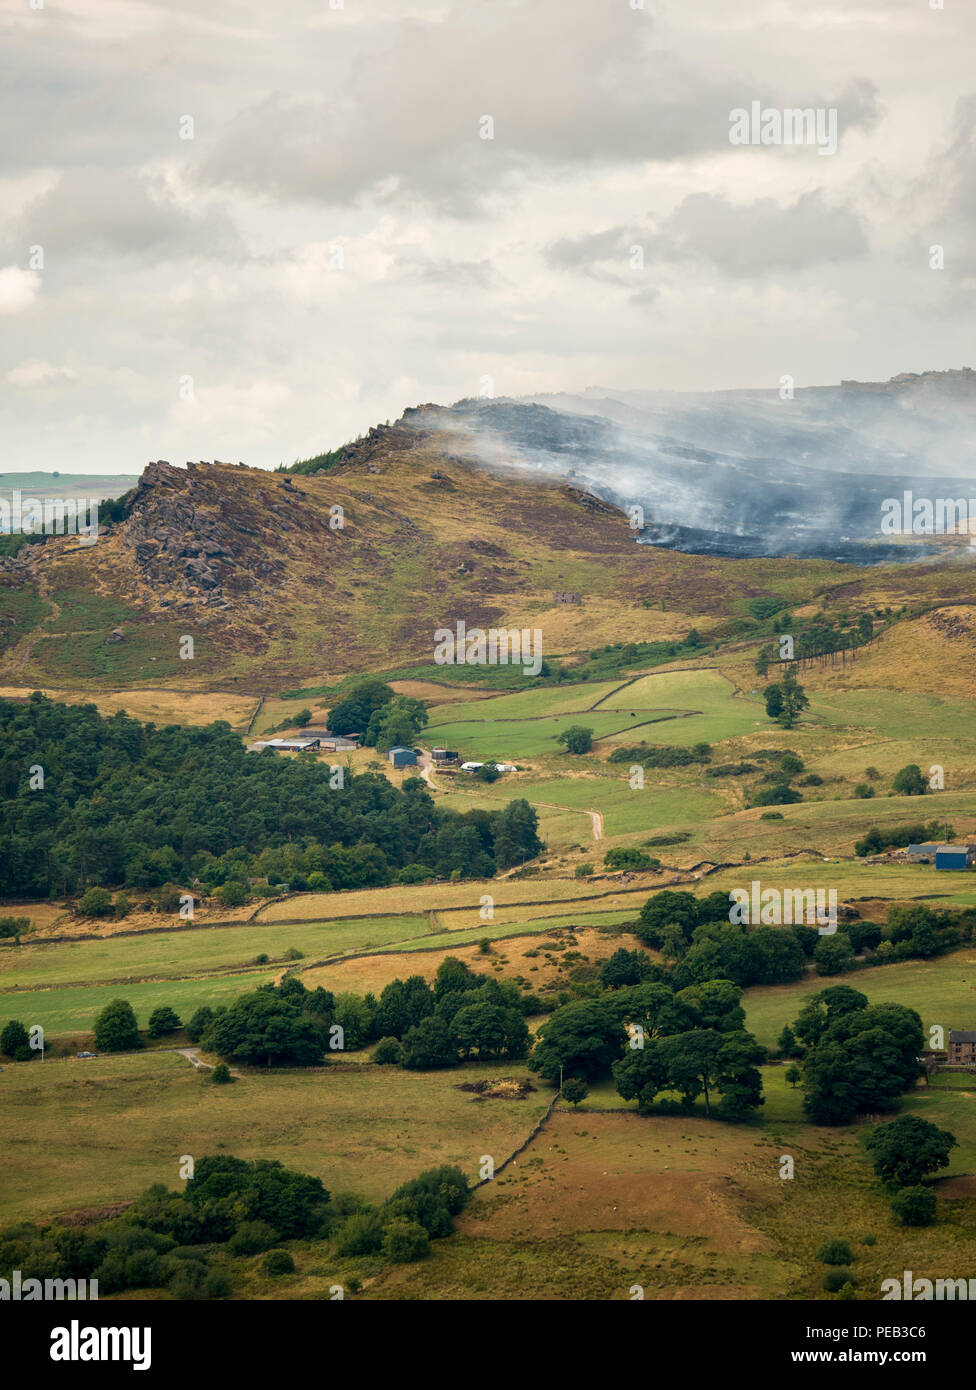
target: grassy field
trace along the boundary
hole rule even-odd
[[[90,1036],[97,1013],[115,998],[124,998],[132,1004],[140,1029],[146,1029],[150,1012],[163,1005],[171,1005],[185,1023],[196,1009],[205,1005],[229,1004],[239,995],[273,979],[282,967],[268,967],[234,974],[203,976],[194,979],[139,982],[127,981],[115,984],[17,991],[0,996],[0,1014],[4,1019],[17,1018],[28,1027],[39,1023],[50,1037]]]
[[[9,991],[16,984],[18,996],[26,990],[100,981],[137,981],[155,978],[178,979],[196,974],[252,964],[255,955],[261,953],[278,962],[293,948],[312,958],[354,950],[364,950],[422,935],[431,929],[426,916],[412,915],[344,921],[214,928],[174,929],[128,937],[109,937],[92,941],[56,940],[40,944],[0,949],[0,991]]]
[[[398,887],[355,890],[339,894],[303,894],[299,897],[273,902],[259,910],[258,921],[269,922],[301,918],[321,921],[354,915],[427,912],[436,909],[479,905],[481,896],[489,893],[497,904],[552,902],[597,897],[612,890],[613,885],[600,881],[533,877],[522,880],[509,879],[477,880],[454,884],[428,884]]]
[[[472,1064],[445,1072],[413,1073],[394,1068],[335,1069],[308,1075],[253,1072],[233,1085],[215,1090],[178,1054],[158,1054],[23,1064],[4,1068],[0,1080],[5,1123],[0,1134],[0,1216],[4,1222],[131,1199],[154,1181],[177,1187],[179,1156],[227,1152],[244,1158],[279,1157],[290,1166],[320,1176],[331,1191],[354,1191],[378,1200],[424,1168],[454,1162],[474,1179],[483,1153],[506,1157],[533,1125],[552,1094],[544,1088],[519,1101],[500,1099],[478,1104],[458,1084],[498,1076],[500,1070]],[[522,1065],[505,1065],[502,1075],[526,1077]]]
[[[920,1015],[924,1030],[938,1024],[946,1028],[967,1029],[976,1027],[976,951],[968,947],[930,961],[917,960],[868,968],[832,978],[814,976],[792,985],[760,987],[747,990],[744,999],[748,1027],[764,1045],[773,1046],[782,1028],[794,1020],[808,997],[833,984],[844,983],[866,995],[870,1002],[895,1002],[915,1009]]]

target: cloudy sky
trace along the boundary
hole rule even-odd
[[[0,410],[5,470],[138,471],[148,459],[223,459],[270,467],[335,446],[414,404],[477,395],[487,377],[498,396],[580,389],[774,387],[785,372],[800,386],[976,363],[971,304],[976,282],[976,16],[959,0],[733,0],[238,0],[9,0],[0,0]],[[730,112],[756,101],[766,108],[836,108],[839,147],[730,144]],[[931,246],[944,247],[944,270],[930,268]]]

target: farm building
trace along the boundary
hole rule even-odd
[[[353,751],[359,747],[360,733],[351,733],[347,735],[334,734],[327,730],[315,729],[307,729],[303,731],[302,737],[310,737],[317,738],[323,751]]]
[[[432,758],[435,763],[456,762],[459,756],[458,751],[441,748],[434,748],[432,751]]]
[[[290,739],[274,739],[256,742],[249,747],[248,751],[260,751],[267,747],[275,751],[290,752],[301,752],[319,749],[320,743],[319,739],[302,736]]]
[[[933,862],[938,849],[948,847],[932,842],[916,844],[909,844],[906,851],[906,858],[911,862]]]
[[[935,865],[937,869],[946,870],[964,870],[972,867],[974,855],[974,847],[967,845],[957,846],[940,846],[936,852]]]
[[[390,763],[396,768],[417,765],[417,754],[412,748],[400,746],[391,748],[388,755]]]
[[[948,1041],[947,1058],[949,1065],[976,1065],[976,1031],[950,1031]]]

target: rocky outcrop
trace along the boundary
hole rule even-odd
[[[202,598],[207,606],[224,606],[228,598],[246,592],[257,578],[272,581],[284,577],[283,555],[289,548],[289,538],[298,539],[298,532],[329,531],[315,510],[295,507],[304,494],[287,480],[252,476],[248,488],[227,487],[221,472],[226,465],[189,464],[181,470],[160,459],[148,464],[133,495],[126,522],[121,531],[122,544],[132,553],[140,577],[153,587],[174,587],[188,596]]]

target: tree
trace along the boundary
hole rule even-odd
[[[358,682],[346,696],[329,710],[328,727],[331,733],[346,735],[354,732],[365,735],[374,712],[394,699],[394,692],[390,686],[376,678]]]
[[[0,1033],[0,1052],[14,1060],[21,1060],[20,1054],[26,1051],[28,1058],[31,1054],[29,1046],[29,1033],[23,1023],[17,1020],[9,1020]]]
[[[188,1023],[186,1030],[191,1043],[199,1043],[214,1016],[213,1010],[208,1006],[202,1006],[194,1012]]]
[[[636,950],[629,950],[621,946],[600,966],[599,981],[602,988],[611,990],[636,985],[655,974],[655,965],[644,951]]]
[[[294,716],[294,724],[300,728],[304,728],[311,722],[312,712],[309,708],[305,707]]]
[[[585,726],[571,725],[559,735],[557,742],[565,746],[568,753],[578,755],[589,753],[592,749],[593,735],[593,729]]]
[[[211,1073],[211,1081],[215,1084],[221,1085],[233,1083],[234,1079],[226,1063],[221,1062],[216,1064]]]
[[[96,1018],[94,1026],[94,1037],[96,1049],[103,1052],[112,1052],[137,1049],[145,1046],[139,1033],[137,1022],[132,1006],[126,1000],[116,999],[105,1006]]]
[[[451,1028],[441,1015],[433,1014],[409,1029],[403,1039],[403,1066],[408,1069],[423,1070],[456,1065],[458,1058],[458,1047]]]
[[[489,823],[494,845],[494,856],[499,870],[523,864],[543,852],[544,845],[538,834],[538,816],[536,811],[525,798],[511,800],[501,811],[491,816]]]
[[[660,945],[662,933],[665,926],[675,922],[680,926],[689,940],[699,921],[699,905],[694,895],[689,892],[663,889],[648,899],[642,908],[634,930],[635,934],[644,944],[656,947]]]
[[[298,1005],[274,990],[265,987],[241,996],[228,1008],[218,1010],[206,1034],[207,1045],[223,1057],[257,1066],[313,1066],[321,1063],[323,1052],[322,1036],[311,1019],[303,1016]]]
[[[424,701],[399,695],[387,704],[374,711],[365,734],[364,745],[375,746],[379,752],[387,752],[391,747],[412,746],[422,728],[428,723],[428,715]]]
[[[21,937],[29,933],[32,929],[31,919],[24,917],[5,916],[0,918],[0,939],[7,939],[14,938],[19,946]]]
[[[476,1054],[483,1059],[506,1057],[513,1059],[524,1057],[528,1051],[529,1031],[523,1015],[515,1009],[507,1009],[484,1001],[463,1006],[454,1016],[453,1027],[455,1040],[464,1058]]]
[[[872,1155],[875,1172],[886,1183],[903,1187],[915,1186],[926,1176],[949,1164],[949,1150],[957,1144],[955,1136],[916,1115],[904,1115],[874,1129],[864,1143]]]
[[[935,1192],[930,1188],[920,1185],[913,1185],[902,1189],[893,1195],[890,1201],[891,1211],[900,1225],[915,1227],[928,1226],[935,1223],[937,1207]]]
[[[766,687],[763,693],[765,699],[767,716],[776,720],[783,728],[793,728],[803,710],[810,706],[802,686],[798,683],[795,670],[791,665],[786,671],[781,680]]]
[[[242,881],[234,879],[230,879],[216,890],[215,894],[226,906],[233,907],[242,906],[247,902],[249,895],[249,886]]]
[[[851,941],[847,935],[838,933],[833,935],[824,935],[815,948],[813,957],[817,972],[821,975],[832,976],[853,968],[855,957]]]
[[[564,1100],[572,1104],[575,1110],[580,1102],[584,1100],[589,1093],[589,1088],[581,1078],[571,1077],[564,1081],[561,1093]]]
[[[99,887],[90,887],[82,896],[78,904],[79,914],[86,917],[102,917],[110,915],[113,910],[112,896],[106,889]]]
[[[540,1028],[529,1066],[546,1080],[555,1083],[559,1080],[560,1070],[586,1078],[609,1073],[612,1063],[622,1055],[627,1039],[617,1007],[606,998],[570,1002],[555,1010]]]
[[[162,1004],[158,1009],[154,1009],[149,1016],[149,1037],[154,1038],[161,1038],[164,1033],[172,1033],[183,1026],[177,1013],[166,1004]]]
[[[802,1073],[799,1067],[793,1064],[785,1071],[784,1075],[787,1082],[794,1090],[797,1085],[802,1079]]]
[[[797,1055],[797,1041],[796,1036],[793,1030],[789,1025],[785,1025],[781,1031],[777,1040],[777,1047],[781,1054],[788,1057],[792,1057]]]
[[[897,794],[910,796],[927,794],[928,788],[918,764],[907,764],[896,773],[893,783],[893,789]]]

